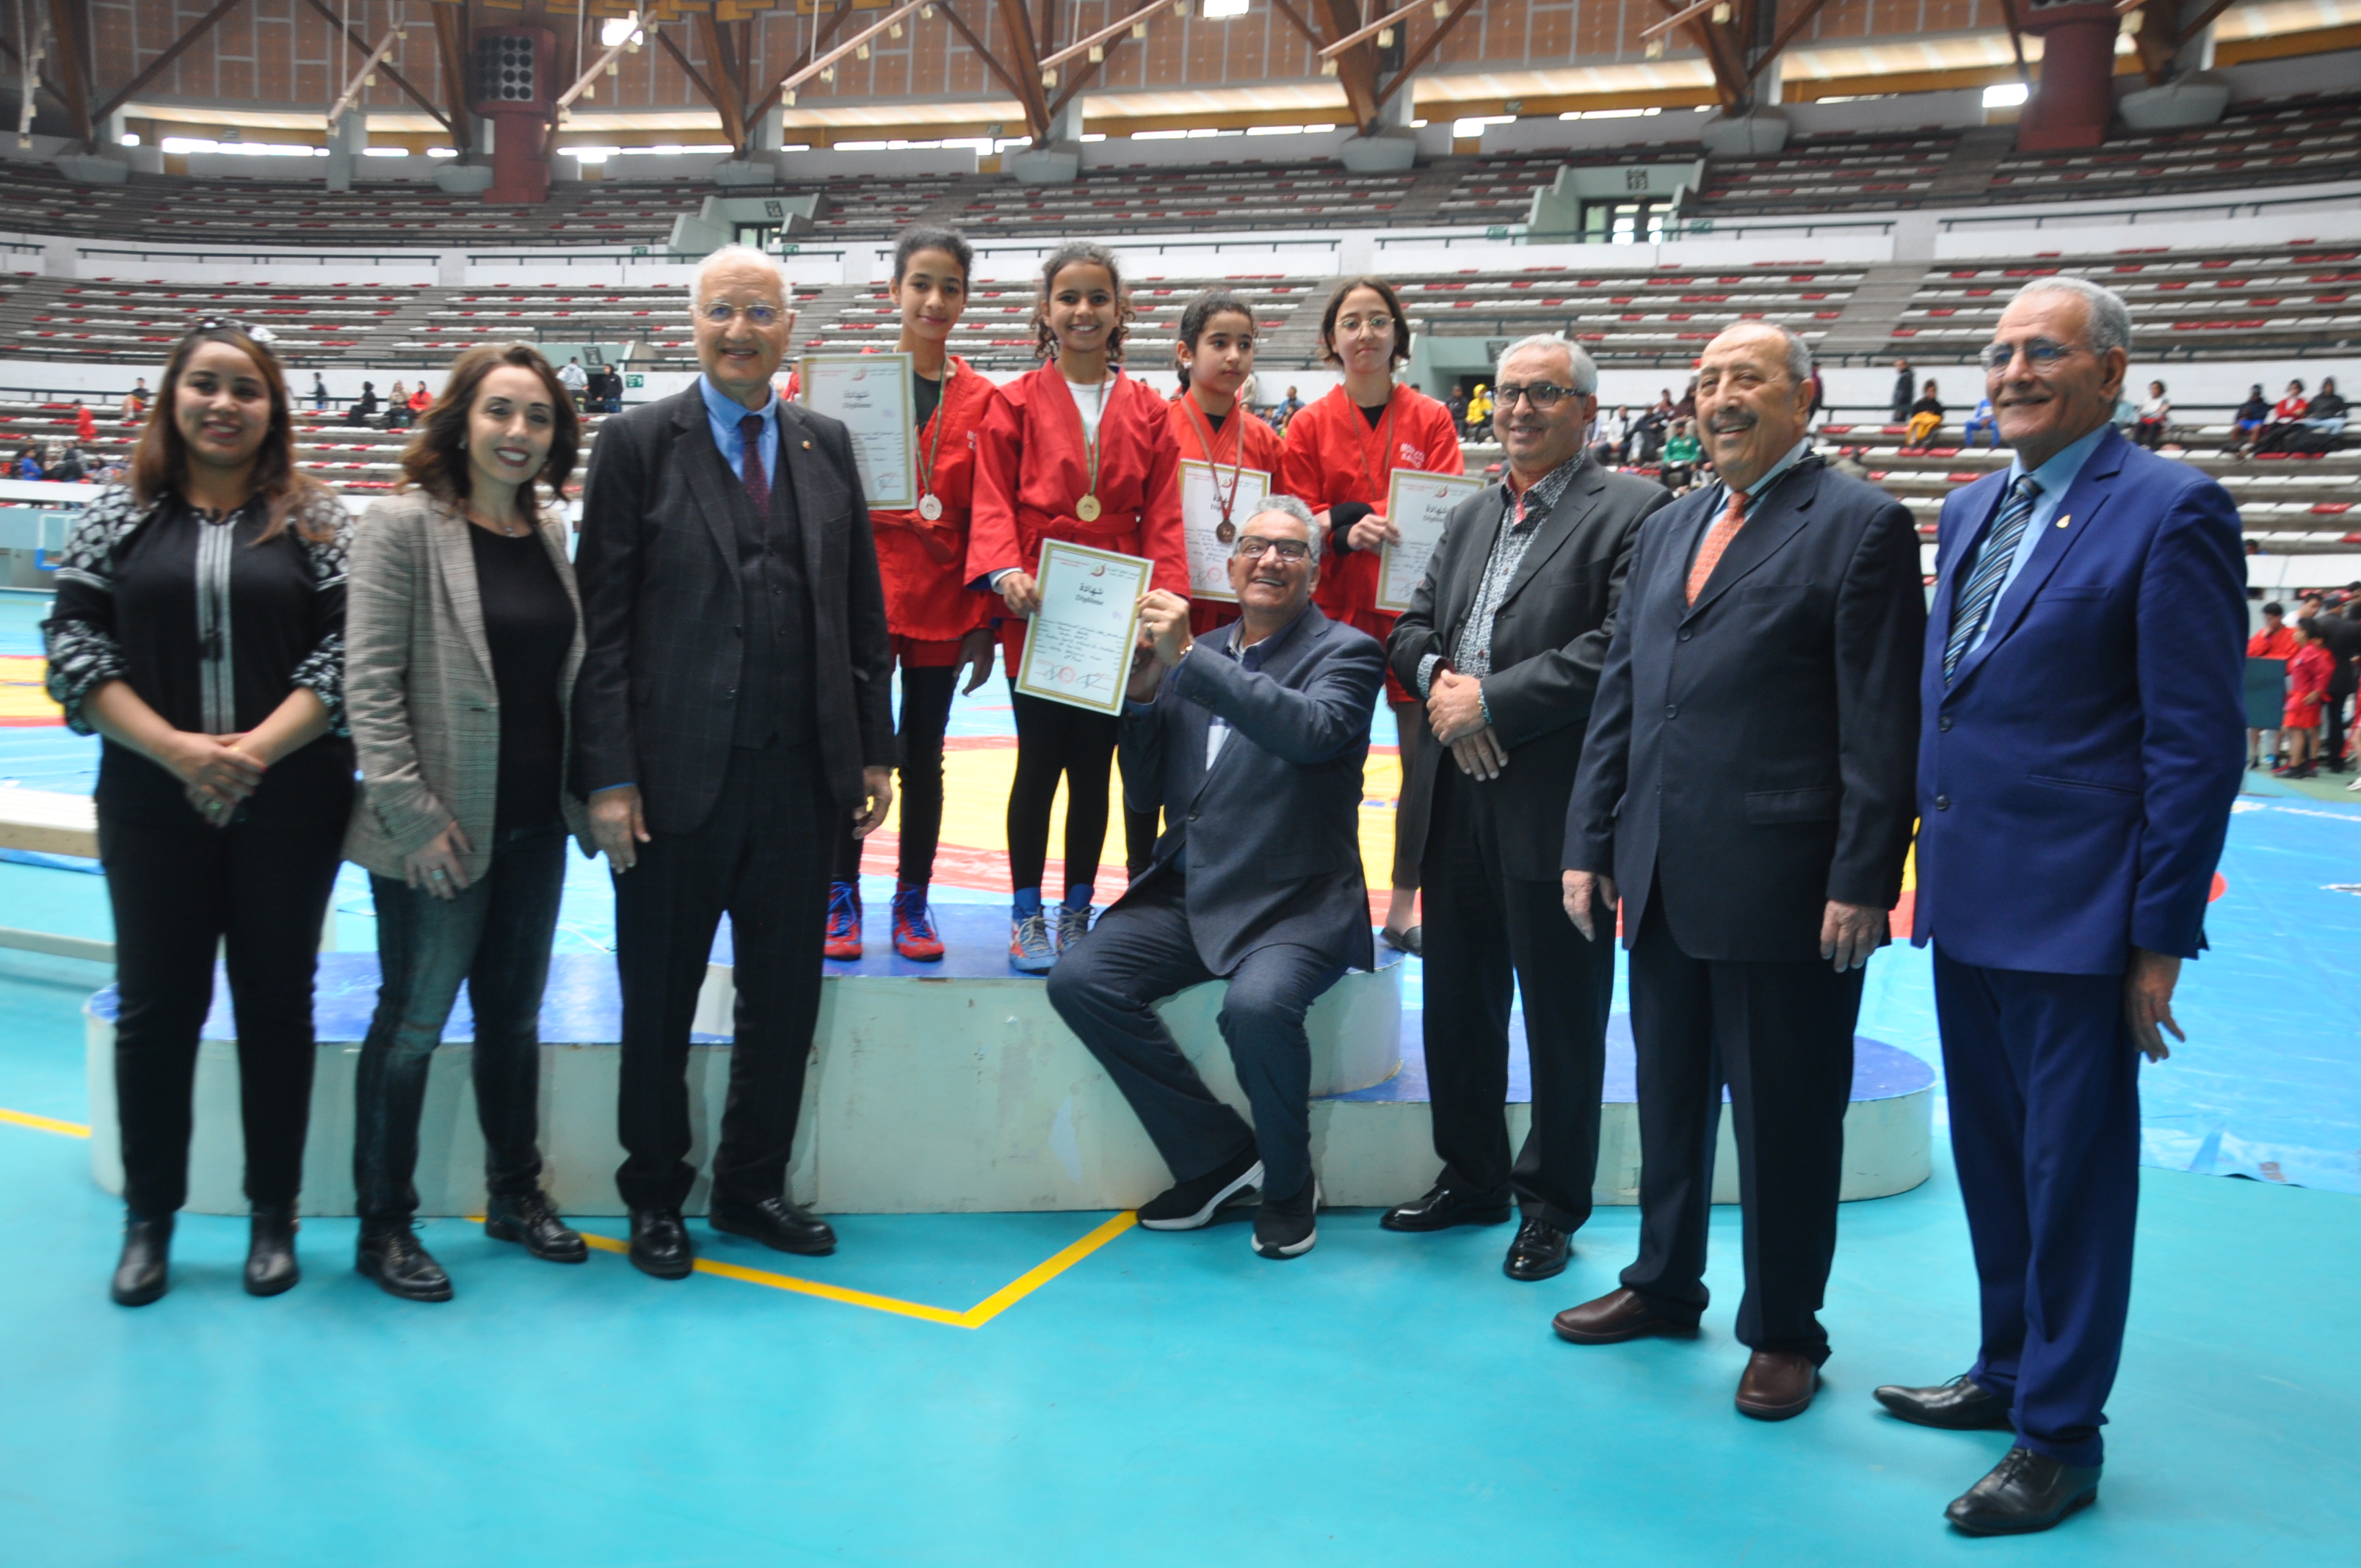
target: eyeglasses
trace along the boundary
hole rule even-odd
[[[785,314],[782,308],[765,303],[757,303],[741,307],[715,300],[697,308],[697,313],[705,321],[724,325],[735,317],[742,314],[751,324],[758,328],[766,328],[779,322]]]
[[[1304,561],[1310,556],[1310,545],[1303,541],[1276,540],[1249,535],[1238,538],[1233,552],[1240,559],[1251,562],[1260,560],[1266,553],[1275,553],[1280,560],[1290,563]]]
[[[1524,386],[1503,384],[1496,388],[1492,395],[1497,411],[1506,412],[1521,398],[1528,400],[1535,410],[1545,411],[1554,407],[1563,398],[1579,395],[1574,389],[1563,388],[1552,383],[1543,382]]]
[[[2021,350],[2037,373],[2048,373],[2076,351],[2074,345],[2037,336],[2017,345],[1997,342],[1989,345],[1978,355],[1979,362],[1987,373],[1996,373],[2006,368]]]
[[[1366,317],[1347,316],[1339,318],[1334,324],[1334,332],[1339,336],[1355,336],[1363,335],[1382,336],[1391,334],[1395,327],[1394,318],[1389,313]]]

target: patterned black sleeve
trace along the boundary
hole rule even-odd
[[[312,690],[328,709],[332,734],[349,736],[344,701],[346,591],[353,520],[340,499],[325,493],[303,508],[306,531],[300,535],[313,576],[317,641],[291,675],[291,685]],[[328,531],[326,539],[313,539],[311,531]]]
[[[62,707],[66,723],[73,732],[87,735],[96,732],[83,712],[83,700],[91,691],[111,680],[125,678],[126,671],[116,639],[113,569],[121,544],[145,515],[124,488],[107,489],[82,512],[70,534],[56,572],[57,589],[50,617],[43,622],[47,664],[45,683],[48,695]]]

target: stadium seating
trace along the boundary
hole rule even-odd
[[[2235,106],[2215,126],[2124,137],[2089,152],[2015,155],[2001,160],[1985,198],[1993,202],[2049,201],[2114,194],[2145,195],[2361,178],[2361,96],[2307,97]]]
[[[1857,212],[1917,206],[1958,144],[1960,132],[1932,129],[1911,133],[1806,137],[1795,138],[1779,153],[1750,158],[1715,158],[1708,160],[1705,187],[1686,211],[1719,215]]]

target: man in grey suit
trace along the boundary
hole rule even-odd
[[[1163,811],[1167,825],[1149,866],[1049,976],[1049,1000],[1116,1080],[1178,1181],[1137,1212],[1147,1229],[1195,1229],[1252,1187],[1263,1193],[1252,1245],[1265,1258],[1297,1257],[1314,1245],[1318,1188],[1309,1152],[1307,1010],[1350,967],[1371,968],[1374,954],[1357,823],[1371,718],[1385,663],[1376,641],[1311,606],[1321,534],[1301,501],[1278,495],[1242,525],[1228,568],[1243,619],[1192,641],[1187,599],[1158,590],[1142,598],[1143,647],[1134,671],[1118,749],[1127,808]],[[1219,1022],[1255,1116],[1252,1127],[1210,1092],[1152,1009],[1154,1001],[1217,976],[1229,981]]]
[[[830,842],[839,813],[852,813],[862,834],[884,819],[895,749],[890,694],[892,658],[868,513],[847,432],[839,422],[781,401],[771,389],[793,322],[781,269],[759,250],[731,246],[701,266],[691,297],[701,376],[693,387],[606,422],[586,482],[577,562],[587,645],[574,695],[574,787],[588,799],[594,837],[613,865],[622,1014],[619,1187],[631,1212],[631,1261],[657,1278],[685,1277],[694,1259],[680,1212],[694,1185],[686,1072],[690,1027],[720,915],[731,916],[737,1000],[729,1098],[712,1165],[711,1225],[780,1250],[814,1255],[833,1250],[833,1231],[785,1195],[785,1176],[817,1015]]]
[[[1384,1215],[1387,1229],[1419,1232],[1506,1219],[1512,1196],[1524,1215],[1503,1265],[1510,1278],[1538,1281],[1561,1272],[1591,1205],[1613,961],[1611,940],[1579,938],[1561,916],[1555,879],[1568,797],[1640,522],[1669,499],[1660,485],[1605,469],[1583,447],[1597,410],[1597,370],[1582,349],[1553,336],[1534,336],[1512,345],[1499,363],[1494,422],[1509,457],[1505,478],[1457,508],[1388,651],[1397,679],[1423,698],[1440,746],[1422,748],[1417,762],[1432,789],[1406,782],[1402,798],[1431,800],[1424,833],[1424,1051],[1440,1177],[1429,1193]],[[1532,1132],[1512,1163],[1506,1126],[1510,1002],[1521,992],[1532,1084]]]

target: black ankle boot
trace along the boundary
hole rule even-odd
[[[126,1307],[145,1306],[159,1299],[167,1289],[169,1252],[174,1222],[170,1215],[149,1221],[132,1215],[126,1217],[123,1250],[109,1289],[114,1301]]]
[[[447,1275],[417,1239],[409,1224],[404,1223],[391,1229],[365,1229],[358,1241],[356,1264],[359,1273],[377,1281],[388,1294],[411,1301],[437,1302],[452,1299],[454,1292]]]
[[[244,1272],[245,1290],[258,1298],[277,1295],[292,1288],[301,1277],[293,1243],[298,1225],[291,1209],[255,1208],[251,1213],[249,1251]]]

